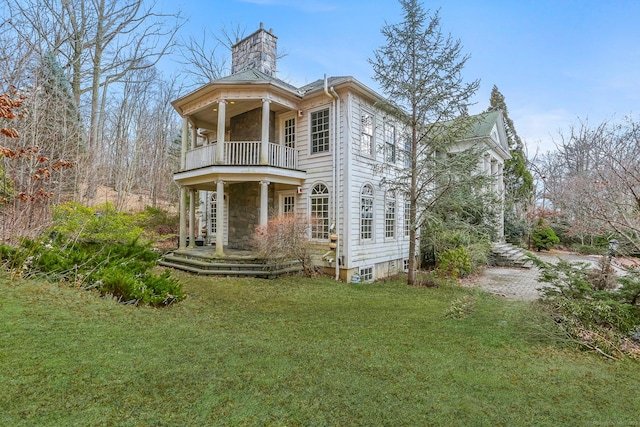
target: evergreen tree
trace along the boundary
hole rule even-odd
[[[40,85],[43,90],[43,96],[40,100],[44,105],[49,113],[47,119],[43,124],[45,133],[54,137],[59,143],[57,147],[52,147],[52,154],[56,157],[64,157],[75,151],[76,146],[82,145],[83,132],[79,109],[74,97],[70,82],[53,52],[48,50],[43,56],[40,68]]]
[[[471,98],[479,86],[479,81],[464,83],[460,74],[469,56],[463,56],[461,42],[442,34],[438,10],[430,17],[417,0],[399,0],[403,10],[404,19],[401,23],[384,26],[381,31],[387,43],[374,52],[374,58],[369,60],[373,68],[374,76],[388,100],[380,107],[404,125],[405,157],[407,167],[394,173],[384,175],[396,177],[383,180],[386,185],[406,195],[409,206],[409,246],[408,285],[413,285],[415,280],[415,262],[417,231],[427,219],[435,204],[442,200],[444,195],[456,188],[467,186],[473,177],[457,171],[477,166],[479,153],[475,151],[461,151],[452,156],[446,155],[454,141],[458,140],[468,129],[470,118],[464,114]]]
[[[75,101],[72,88],[68,78],[58,61],[53,51],[47,51],[40,59],[38,66],[35,70],[33,97],[29,99],[29,109],[31,113],[26,119],[28,123],[24,135],[25,140],[31,145],[38,147],[41,154],[54,162],[59,161],[70,162],[77,166],[80,157],[85,150],[84,135],[79,108]],[[40,183],[49,191],[53,191],[56,197],[56,203],[73,198],[74,192],[78,191],[78,167],[54,170],[48,183]]]
[[[533,177],[527,167],[527,162],[524,150],[524,145],[517,133],[512,119],[508,116],[508,111],[504,96],[494,84],[491,92],[490,105],[487,111],[502,111],[505,123],[505,130],[510,151],[511,159],[505,161],[504,170],[505,200],[505,236],[516,243],[524,235],[524,215],[533,199],[534,191]]]

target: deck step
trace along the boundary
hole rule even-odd
[[[207,256],[200,256],[192,252],[188,253],[173,252],[165,254],[159,262],[160,266],[176,269],[199,275],[208,275],[273,278],[287,274],[296,273],[302,271],[302,267],[298,260],[294,260],[277,264],[265,262],[257,258],[249,257],[236,258],[232,257],[218,258]]]

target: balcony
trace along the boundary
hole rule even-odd
[[[298,169],[298,154],[296,149],[269,142],[267,158],[265,162],[261,162],[261,141],[234,141],[232,142],[224,142],[224,158],[218,163],[216,156],[216,148],[217,144],[210,144],[187,151],[186,156],[186,166],[184,170],[190,170],[219,165],[244,166],[271,166],[286,169],[290,169],[294,170]]]

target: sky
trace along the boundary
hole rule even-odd
[[[529,158],[553,150],[561,132],[567,134],[571,126],[585,121],[593,127],[604,121],[619,122],[626,116],[640,117],[640,0],[423,0],[424,10],[440,10],[442,31],[461,41],[464,55],[470,55],[462,74],[466,81],[480,79],[480,88],[472,100],[471,113],[480,113],[488,107],[491,90],[494,84],[505,97],[508,113],[526,146]],[[210,0],[165,2],[177,6],[188,21],[180,30],[180,38],[202,37],[203,30],[219,35],[222,28],[240,28],[246,36],[258,29],[261,22],[278,37],[278,51],[285,54],[277,63],[278,77],[298,87],[326,76],[351,76],[381,94],[368,61],[385,42],[380,30],[384,25],[399,23],[403,18],[401,5],[395,0]]]

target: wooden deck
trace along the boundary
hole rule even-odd
[[[302,271],[302,267],[297,259],[281,263],[270,263],[251,251],[225,248],[223,257],[216,256],[215,246],[204,246],[194,248],[178,249],[164,255],[158,265],[181,270],[201,275],[236,276],[270,278],[275,278],[287,274],[296,273]]]

